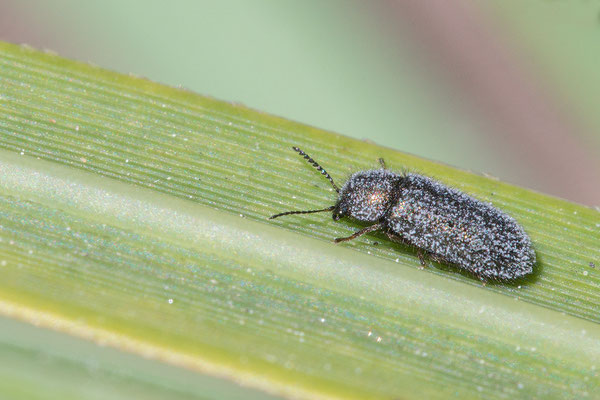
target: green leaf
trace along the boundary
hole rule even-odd
[[[580,398],[598,393],[600,349],[600,266],[600,212],[422,159],[223,102],[9,44],[0,44],[0,313],[123,350],[292,398]],[[377,166],[377,157],[384,157],[390,168],[416,170],[490,202],[514,216],[530,234],[539,258],[535,276],[515,284],[483,284],[440,264],[421,270],[413,250],[385,240],[382,235],[367,235],[346,244],[334,245],[330,239],[349,234],[360,225],[319,214],[295,216],[269,221],[266,217],[279,211],[330,206],[336,199],[328,183],[289,148],[298,145],[323,165],[339,183],[353,171]]]
[[[70,336],[40,328],[0,316],[0,393],[3,399],[78,399],[109,399],[113,400],[128,399],[198,399],[266,400],[276,398],[257,391],[233,385],[227,380],[202,375],[166,364],[132,355]]]

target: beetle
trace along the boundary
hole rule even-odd
[[[536,258],[530,238],[513,218],[488,203],[483,202],[426,176],[414,173],[396,173],[387,169],[384,159],[378,159],[382,168],[356,172],[339,188],[327,171],[302,150],[294,145],[293,149],[318,170],[330,183],[339,196],[335,205],[316,210],[288,211],[273,215],[269,219],[295,214],[305,214],[331,211],[334,222],[346,217],[369,225],[347,237],[333,239],[335,243],[350,241],[370,232],[383,231],[391,241],[403,243],[416,248],[421,264],[425,265],[426,256],[437,262],[453,265],[474,275],[483,281],[490,280],[510,281],[532,274]]]

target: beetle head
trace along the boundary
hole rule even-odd
[[[401,178],[395,173],[382,169],[378,169],[358,172],[352,175],[339,192],[339,198],[333,210],[333,219],[336,221],[343,217],[348,217],[363,222],[375,222],[384,217],[386,212],[392,205],[396,198],[398,184]]]

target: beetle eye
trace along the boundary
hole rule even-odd
[[[334,211],[334,213],[332,215],[333,220],[336,221],[340,220],[343,216],[343,214],[342,213],[338,211]]]

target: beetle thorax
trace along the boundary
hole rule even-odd
[[[333,218],[336,220],[345,216],[364,222],[375,222],[383,218],[396,199],[401,176],[386,170],[380,169],[376,170],[363,171],[353,174],[341,189],[336,207],[333,213]]]

